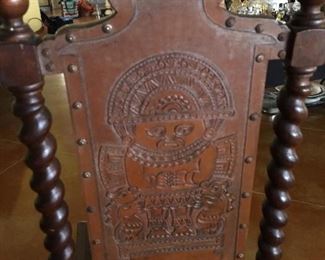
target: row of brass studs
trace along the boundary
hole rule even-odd
[[[256,122],[260,117],[260,113],[254,112],[256,113],[252,113],[249,117],[249,120],[253,121],[251,122]],[[254,162],[254,158],[251,156],[247,156],[244,161],[246,164],[250,164]],[[249,192],[242,192],[241,196],[243,200],[251,197],[251,193]],[[239,229],[240,229],[244,230],[248,228],[248,225],[244,223],[240,223],[242,224],[239,224]],[[236,256],[237,259],[243,259],[245,258],[245,254],[243,253],[238,253]]]
[[[288,36],[289,36],[288,32],[283,32],[278,35],[278,40],[281,42],[287,41],[288,40]],[[281,50],[278,52],[278,56],[281,60],[285,60],[286,56],[286,52],[285,50]]]
[[[226,27],[230,27],[228,28],[234,27],[237,21],[235,17],[231,16],[227,18],[225,22]],[[281,41],[286,41],[288,37],[288,33],[286,32],[281,32],[278,36],[278,40]],[[264,31],[265,30],[263,25],[261,24],[257,24],[254,29],[256,33],[263,33]]]
[[[102,31],[105,33],[111,33],[113,30],[113,26],[110,24],[104,24],[102,27]],[[76,37],[75,35],[71,33],[67,33],[65,38],[68,43],[72,43],[76,41]]]
[[[225,22],[226,27],[230,28],[235,26],[236,22],[236,18],[231,16]],[[287,40],[288,36],[288,33],[284,32],[283,32],[278,35],[278,41],[282,42]],[[262,24],[257,24],[255,27],[255,32],[261,34],[259,33],[263,33],[265,29],[264,28]],[[284,60],[286,56],[286,51],[284,50],[280,50],[278,53],[278,57],[282,60]],[[256,57],[256,61],[259,62],[259,63],[264,61],[264,56],[265,55],[261,54]]]
[[[50,72],[53,72],[55,70],[55,66],[53,62],[51,60],[45,65],[45,69]],[[41,52],[41,54],[44,58],[49,59],[50,59],[51,55],[50,50],[48,48],[44,48]]]
[[[77,73],[79,70],[78,66],[74,64],[69,64],[67,68],[68,72],[71,73]],[[80,101],[75,101],[72,105],[72,107],[75,111],[83,108],[83,103]],[[87,144],[88,142],[86,138],[79,138],[76,142],[79,146],[83,146]],[[91,172],[90,171],[86,171],[82,173],[82,177],[85,179],[88,179],[92,177],[93,176]],[[90,214],[91,214],[95,212],[95,207],[91,206],[87,206],[89,207],[86,207],[86,212]],[[99,245],[101,244],[101,240],[99,239],[93,239],[92,241],[92,245]],[[70,35],[69,38],[70,40],[74,40],[75,38]]]

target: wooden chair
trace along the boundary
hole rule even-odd
[[[325,43],[324,14],[319,10],[324,0],[301,0],[302,11],[295,15],[288,27],[279,25],[271,19],[237,17],[222,9],[217,0],[112,0],[116,13],[112,19],[85,26],[66,26],[54,37],[41,41],[21,20],[28,5],[26,0],[0,0],[0,14],[4,22],[0,31],[0,83],[8,88],[16,98],[14,112],[23,122],[20,139],[30,149],[25,163],[33,170],[31,187],[37,193],[36,208],[42,215],[41,228],[46,235],[45,246],[50,253],[50,259],[71,259],[75,251],[68,219],[68,206],[64,200],[64,186],[59,177],[61,163],[55,158],[56,140],[50,133],[51,117],[42,97],[43,76],[54,73],[64,73],[68,91],[80,161],[80,171],[84,186],[92,259],[243,259],[249,216],[263,93],[268,61],[272,59],[285,59],[287,82],[279,98],[278,104],[281,112],[274,121],[275,139],[271,149],[273,159],[268,166],[269,182],[265,189],[267,198],[263,206],[263,215],[257,260],[279,260],[282,254],[281,245],[284,238],[283,228],[287,221],[286,209],[290,203],[288,191],[294,181],[292,170],[298,159],[295,148],[303,139],[299,126],[308,114],[303,100],[309,93],[310,78],[318,66],[324,64]]]

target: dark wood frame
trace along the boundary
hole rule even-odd
[[[71,233],[71,226],[68,220],[68,207],[64,199],[64,186],[59,177],[60,173],[60,162],[55,158],[56,146],[55,138],[50,134],[51,114],[45,106],[42,94],[43,78],[39,66],[37,47],[41,40],[22,22],[22,15],[26,12],[28,5],[26,0],[0,0],[0,15],[4,22],[0,29],[0,84],[6,86],[16,98],[14,109],[14,114],[24,122],[19,139],[30,149],[25,163],[34,171],[30,187],[38,194],[35,205],[37,210],[42,213],[41,228],[46,235],[45,246],[50,253],[49,259],[72,259],[74,250],[74,245]],[[265,189],[267,198],[263,206],[263,219],[261,223],[261,234],[259,240],[259,250],[255,259],[268,260],[280,259],[282,255],[281,245],[284,239],[283,227],[287,224],[287,216],[284,210],[290,205],[290,196],[288,191],[295,181],[292,169],[299,159],[294,148],[302,141],[302,134],[299,125],[307,116],[307,110],[304,104],[304,100],[309,94],[310,79],[318,66],[325,64],[323,45],[325,47],[324,15],[320,10],[324,0],[301,0],[302,11],[295,15],[289,26],[291,34],[279,34],[279,40],[285,41],[288,36],[286,51],[279,52],[279,56],[285,59],[287,78],[286,86],[281,92],[278,103],[281,112],[274,121],[274,130],[277,137],[271,146],[272,160],[268,167],[269,181]],[[225,26],[231,27],[234,20],[228,19]],[[49,63],[47,71],[54,70]],[[238,258],[245,257],[239,253]],[[21,59],[25,64],[22,68]],[[47,55],[44,49],[43,57]]]
[[[263,218],[260,224],[260,230],[261,232],[258,243],[259,249],[256,256],[257,260],[272,259],[280,259],[282,256],[281,244],[283,243],[285,236],[283,228],[287,223],[288,217],[285,210],[290,204],[291,200],[288,190],[294,185],[294,180],[293,167],[298,163],[298,156],[296,152],[296,146],[302,142],[303,136],[299,125],[308,117],[308,110],[305,105],[304,100],[310,93],[310,81],[317,67],[325,63],[324,48],[324,41],[325,39],[324,30],[316,30],[324,27],[324,13],[320,10],[325,1],[319,1],[300,1],[302,5],[302,11],[295,15],[289,25],[291,32],[289,36],[287,47],[287,53],[285,61],[285,66],[287,77],[286,83],[278,98],[278,105],[280,112],[276,117],[273,124],[273,128],[276,136],[271,146],[271,151],[272,159],[267,168],[269,180],[265,187],[266,199],[263,205]],[[312,43],[313,37],[317,37],[321,41]],[[307,50],[310,45],[310,51]]]

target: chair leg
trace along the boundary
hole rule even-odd
[[[75,255],[77,260],[92,260],[90,247],[88,233],[87,222],[79,222],[77,228],[77,232],[76,249],[76,253]]]

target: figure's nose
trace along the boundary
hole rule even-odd
[[[159,147],[163,149],[175,149],[179,147],[183,146],[183,142],[177,138],[175,134],[173,133],[166,133],[164,137],[159,141],[158,146]]]
[[[172,141],[176,139],[176,137],[175,133],[171,132],[167,132],[165,136],[165,140]]]

